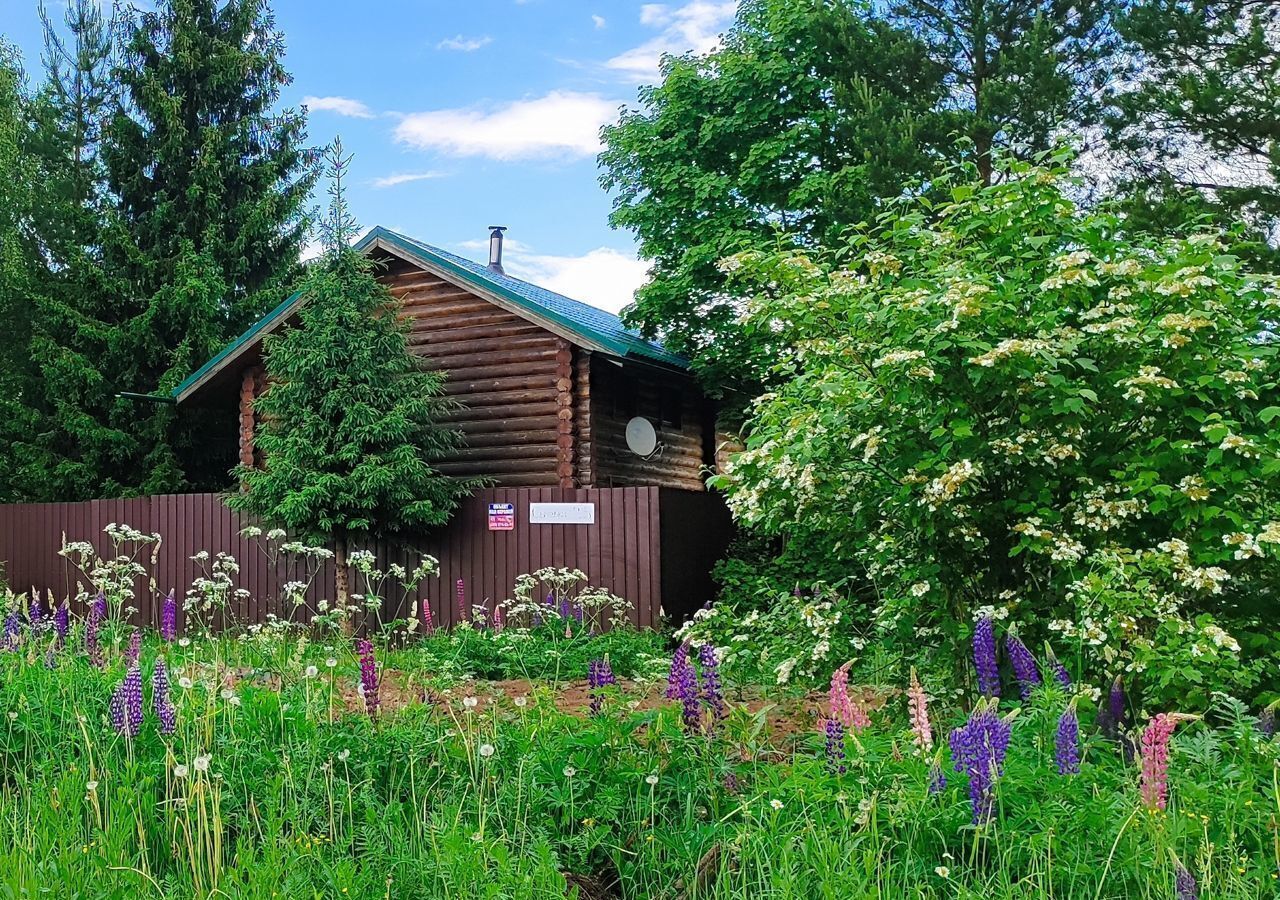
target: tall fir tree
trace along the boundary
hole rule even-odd
[[[31,237],[30,216],[35,204],[35,181],[33,168],[25,149],[26,116],[23,92],[24,73],[17,49],[0,38],[0,172],[3,176],[0,180],[0,331],[5,339],[0,342],[0,502],[20,498],[11,476],[18,457],[12,440],[5,440],[33,421],[26,404],[31,382],[26,372],[25,339],[30,327],[29,298],[32,286],[34,254]]]
[[[458,502],[479,482],[445,476],[432,463],[463,448],[462,432],[439,424],[441,417],[455,406],[444,394],[442,376],[425,370],[409,349],[397,299],[373,274],[369,262],[349,247],[356,228],[346,206],[343,183],[349,162],[338,141],[328,153],[331,204],[322,229],[327,255],[309,268],[300,289],[304,299],[297,326],[265,339],[265,365],[268,387],[254,404],[259,421],[255,437],[264,465],[236,469],[244,490],[228,499],[230,505],[312,540],[331,542],[335,548],[337,609],[349,609],[348,555],[351,544],[373,537],[411,536],[414,531],[445,523]]]
[[[45,29],[44,84],[29,103],[29,157],[41,185],[41,202],[32,210],[32,227],[38,243],[38,272],[28,297],[32,325],[25,345],[27,384],[23,396],[26,416],[11,434],[16,460],[8,475],[18,496],[28,499],[86,499],[120,493],[128,482],[127,462],[136,439],[131,435],[133,410],[117,397],[113,372],[132,370],[126,350],[114,339],[127,311],[120,298],[121,286],[102,261],[103,231],[111,208],[101,150],[104,130],[117,102],[112,76],[114,48],[112,21],[94,0],[71,0],[57,24],[41,9]]]
[[[283,39],[264,0],[162,0],[154,10],[130,10],[125,23],[121,64],[115,69],[123,99],[111,123],[104,149],[109,185],[118,210],[105,242],[107,264],[123,279],[132,314],[117,336],[133,361],[132,372],[117,379],[123,389],[136,392],[167,392],[285,294],[297,275],[306,226],[306,204],[315,176],[305,141],[305,117],[299,110],[276,110],[282,89],[292,81],[282,63]],[[216,470],[221,454],[207,452],[208,414],[178,418],[170,406],[135,408],[136,474],[132,487],[146,492],[221,485],[226,472]]]

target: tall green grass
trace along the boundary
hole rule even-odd
[[[167,654],[179,716],[177,733],[162,737],[150,712],[138,739],[119,738],[109,723],[108,700],[125,667],[116,654],[101,672],[69,650],[48,670],[36,651],[0,654],[0,897],[117,898],[534,898],[567,896],[566,872],[590,877],[622,898],[788,898],[1173,898],[1177,863],[1195,873],[1202,898],[1276,897],[1280,808],[1276,742],[1259,733],[1249,713],[1227,699],[1175,736],[1169,810],[1151,813],[1139,804],[1135,769],[1112,742],[1089,738],[1080,775],[1064,779],[1053,770],[1053,731],[1064,699],[1049,687],[1018,715],[993,823],[973,827],[963,776],[949,771],[950,785],[936,797],[928,792],[930,760],[916,757],[896,698],[870,728],[847,739],[848,772],[829,772],[817,732],[794,755],[763,739],[764,717],[735,709],[713,739],[683,734],[678,708],[634,713],[616,693],[598,720],[556,712],[549,688],[537,688],[522,706],[509,696],[467,707],[465,682],[443,699],[387,712],[376,721],[340,710],[335,697],[355,682],[351,655],[317,646],[226,641],[144,649],[147,675],[158,651]],[[408,648],[388,658],[407,671],[416,651]]]

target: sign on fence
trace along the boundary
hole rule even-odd
[[[512,531],[515,527],[515,508],[513,503],[489,503],[488,508],[488,531]]]
[[[595,503],[529,503],[529,520],[531,524],[595,524]]]

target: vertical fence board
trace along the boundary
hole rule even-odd
[[[593,582],[632,602],[632,621],[647,628],[658,623],[664,582],[671,582],[663,557],[661,519],[665,492],[645,487],[596,489],[510,488],[483,490],[462,503],[450,523],[409,542],[379,542],[370,545],[383,569],[395,562],[411,572],[426,553],[440,560],[440,578],[430,578],[402,603],[399,591],[389,586],[383,621],[403,617],[427,599],[438,625],[451,627],[471,617],[456,601],[456,581],[463,579],[468,607],[484,604],[492,614],[494,604],[508,598],[517,575],[553,565],[584,570]],[[234,556],[241,566],[234,585],[250,592],[248,598],[234,598],[221,626],[233,619],[246,624],[263,623],[269,614],[307,622],[321,599],[332,597],[334,566],[329,562],[320,565],[303,609],[280,607],[285,583],[306,580],[307,564],[281,553],[274,561],[259,542],[239,534],[247,521],[226,507],[220,494],[194,494],[69,503],[0,505],[0,560],[12,589],[50,591],[58,599],[73,597],[84,578],[58,551],[62,540],[90,542],[101,555],[111,553],[111,543],[102,530],[111,521],[162,536],[163,542],[152,567],[150,546],[139,554],[156,585],[140,578],[136,591],[139,622],[159,626],[162,599],[172,589],[179,598],[179,627],[187,624],[181,602],[192,583],[223,551]],[[595,525],[530,525],[530,502],[583,502],[596,505]],[[514,503],[517,527],[512,531],[488,531],[487,506],[491,503]],[[203,566],[190,558],[202,549],[211,557]],[[360,591],[364,584],[353,576],[352,591]],[[720,502],[703,494],[694,503]],[[84,615],[83,604],[76,604],[75,614]]]

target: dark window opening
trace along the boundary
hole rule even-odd
[[[679,431],[682,427],[682,417],[684,400],[683,393],[679,388],[668,386],[662,389],[660,396],[660,404],[659,417],[662,424],[671,426]]]

